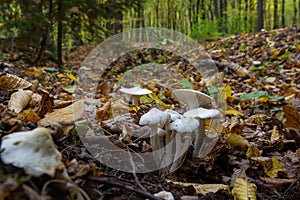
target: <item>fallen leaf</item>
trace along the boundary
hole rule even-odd
[[[282,172],[286,174],[289,172],[283,167],[282,163],[275,158],[259,157],[254,157],[250,159],[257,161],[263,166],[264,170],[264,171],[269,177],[274,178],[278,176],[278,172]]]
[[[99,122],[102,123],[104,121],[109,119],[113,117],[113,112],[112,103],[111,105],[112,101],[110,100],[104,104],[101,108],[96,111],[96,116]]]
[[[239,178],[235,181],[234,186],[234,187],[232,190],[232,195],[234,196],[234,200],[256,200],[256,190],[257,188],[255,184],[251,183],[250,184],[247,180],[240,178]]]
[[[41,120],[40,121],[39,123],[41,126],[45,124],[49,124],[53,122],[57,122],[61,124],[72,125],[74,122],[82,117],[84,113],[84,104],[85,100],[83,99],[84,100],[80,100],[64,108],[60,109],[57,110],[51,113],[46,115],[46,117]]]
[[[168,182],[172,182],[174,184],[180,185],[184,187],[186,187],[193,186],[197,193],[200,194],[205,195],[211,192],[214,193],[215,193],[221,190],[225,190],[229,191],[230,189],[231,188],[227,185],[223,184],[207,184],[189,183],[179,182],[175,181],[175,182],[171,180],[167,179],[165,180]]]
[[[259,149],[254,146],[249,146],[249,147],[246,153],[247,158],[256,157],[262,156],[260,154],[260,153]]]
[[[31,98],[33,94],[33,92],[29,90],[25,90],[21,89],[20,90],[12,94],[8,104],[8,109],[17,113],[20,113],[28,104],[31,100]]]
[[[24,79],[21,78],[14,75],[13,75],[6,73],[0,73],[0,89],[4,90],[9,89],[14,90],[21,89],[25,89],[31,87],[32,84]]]
[[[227,115],[240,116],[244,116],[244,113],[241,112],[236,110],[230,109],[231,110],[226,110],[225,113]]]
[[[296,107],[292,105],[287,105],[283,107],[283,109],[286,119],[285,123],[286,127],[287,128],[291,128],[300,129],[300,114],[298,112]]]
[[[242,136],[235,133],[230,133],[228,137],[228,141],[227,142],[229,146],[235,149],[243,150],[247,150],[247,149],[250,145],[248,141],[243,137]]]

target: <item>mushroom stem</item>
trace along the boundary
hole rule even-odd
[[[165,136],[165,140],[166,156],[166,165],[169,166],[172,162],[173,157],[172,154],[172,148],[173,142],[171,140],[171,131],[168,130]]]
[[[140,97],[142,96],[138,95],[133,95],[131,96],[132,104],[132,105],[137,106],[140,104]]]
[[[203,119],[199,119],[199,124],[198,131],[196,131],[196,134],[194,143],[193,158],[198,157],[200,157],[199,153],[200,151],[201,145],[205,136],[205,120]]]
[[[173,163],[169,171],[171,173],[175,171],[182,165],[186,155],[186,152],[189,146],[191,137],[191,133],[176,133],[175,139],[176,141],[176,150]],[[183,134],[186,138],[184,138],[184,143],[182,143],[181,138]]]

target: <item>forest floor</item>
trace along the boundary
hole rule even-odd
[[[77,70],[84,59],[95,46],[83,45],[68,55],[69,66],[57,68],[52,65],[33,66],[20,61],[0,60],[0,132],[2,140],[16,131],[29,131],[40,125],[49,129],[56,147],[62,155],[63,169],[58,169],[53,177],[46,175],[32,177],[25,171],[0,162],[0,199],[106,199],[120,200],[125,199],[159,199],[152,194],[165,190],[172,193],[175,199],[256,199],[282,199],[289,200],[300,199],[300,28],[292,28],[237,35],[220,39],[216,41],[202,44],[214,61],[223,79],[226,96],[226,109],[224,113],[223,130],[215,147],[207,156],[196,161],[192,159],[192,147],[188,150],[184,163],[175,173],[164,175],[159,171],[144,173],[128,173],[107,167],[88,152],[73,126],[84,116],[73,119],[68,106],[74,102],[74,94],[84,87],[77,84],[79,75]],[[117,60],[105,74],[109,79],[92,80],[98,83],[94,98],[101,100],[95,117],[96,124],[100,123],[110,140],[125,150],[132,149],[136,151],[152,151],[148,140],[120,136],[124,132],[102,125],[114,115],[112,109],[125,104],[118,102],[111,102],[113,90],[117,83],[124,81],[129,70],[136,65],[146,63],[151,59],[159,64],[164,63],[172,67],[167,69],[183,71],[184,82],[175,76],[171,82],[186,88],[191,88],[206,92],[206,87],[202,84],[199,72],[188,69],[192,66],[179,56],[161,51],[151,51],[143,50],[137,54],[132,54],[128,57]],[[178,103],[166,89],[157,84],[149,84],[145,83],[144,87],[152,90],[155,94],[142,101],[143,105],[126,107],[134,120],[136,127],[139,117],[153,107],[168,108]],[[27,98],[25,94],[11,95],[21,88],[32,91]],[[34,94],[41,97],[36,104],[32,101]],[[18,114],[12,111],[18,109]],[[132,63],[132,59],[138,60]]]

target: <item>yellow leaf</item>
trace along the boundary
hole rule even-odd
[[[215,193],[221,190],[225,190],[229,191],[229,186],[224,184],[204,184],[190,183],[178,182],[166,179],[168,180],[165,181],[170,182],[171,182],[175,184],[180,185],[184,187],[186,187],[193,186],[197,193],[200,194],[205,195],[211,192],[214,193]]]
[[[153,100],[147,97],[148,96],[143,96],[141,97],[140,98],[140,102],[143,104],[149,104],[153,103]]]
[[[140,110],[140,107],[138,106],[130,106],[129,105],[128,110],[136,113]]]
[[[148,95],[151,97],[154,101],[155,99],[155,102],[163,106],[165,109],[169,109],[171,106],[166,104],[161,100],[160,100],[156,94],[152,93]]]
[[[227,115],[240,116],[244,116],[244,113],[241,112],[236,110],[230,109],[231,110],[226,110],[225,113]]]
[[[27,108],[29,109],[24,110],[19,114],[22,116],[24,116],[25,120],[29,122],[35,123],[39,121],[40,119],[40,118],[35,112],[32,108]]]
[[[251,183],[250,184],[247,180],[240,178],[239,178],[235,181],[234,186],[234,187],[232,191],[232,195],[234,196],[234,200],[256,200],[256,190],[257,188],[255,184]]]
[[[246,153],[247,158],[255,157],[259,157],[260,156],[260,152],[259,149],[254,146],[249,146],[249,147]]]
[[[255,157],[250,159],[258,161],[263,167],[264,169],[264,171],[269,177],[274,178],[278,176],[278,172],[282,172],[286,174],[287,172],[287,170],[283,167],[282,163],[275,158],[257,157]]]
[[[67,77],[62,73],[61,73],[57,75],[58,78],[62,78]]]
[[[259,100],[260,102],[265,103],[270,99],[266,96],[262,96],[264,97],[260,97]]]
[[[242,150],[246,150],[250,145],[248,141],[243,137],[239,135],[238,135],[235,133],[230,133],[228,137],[228,142],[227,140],[228,145],[232,147],[233,148]]]
[[[79,82],[79,78],[75,77],[72,73],[69,73],[68,76],[68,78],[74,81]]]

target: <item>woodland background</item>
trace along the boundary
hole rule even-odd
[[[4,57],[9,55],[18,49],[23,52],[19,54],[15,54],[10,60],[18,60],[27,53],[31,54],[29,61],[33,63],[38,63],[49,59],[54,61],[60,65],[64,62],[64,50],[70,51],[83,44],[96,44],[113,35],[130,29],[144,27],[159,27],[172,29],[191,36],[192,38],[202,41],[216,39],[226,35],[258,31],[262,29],[270,30],[285,27],[292,27],[300,25],[300,0],[17,0],[0,0],[0,34],[1,38],[0,47]]]

